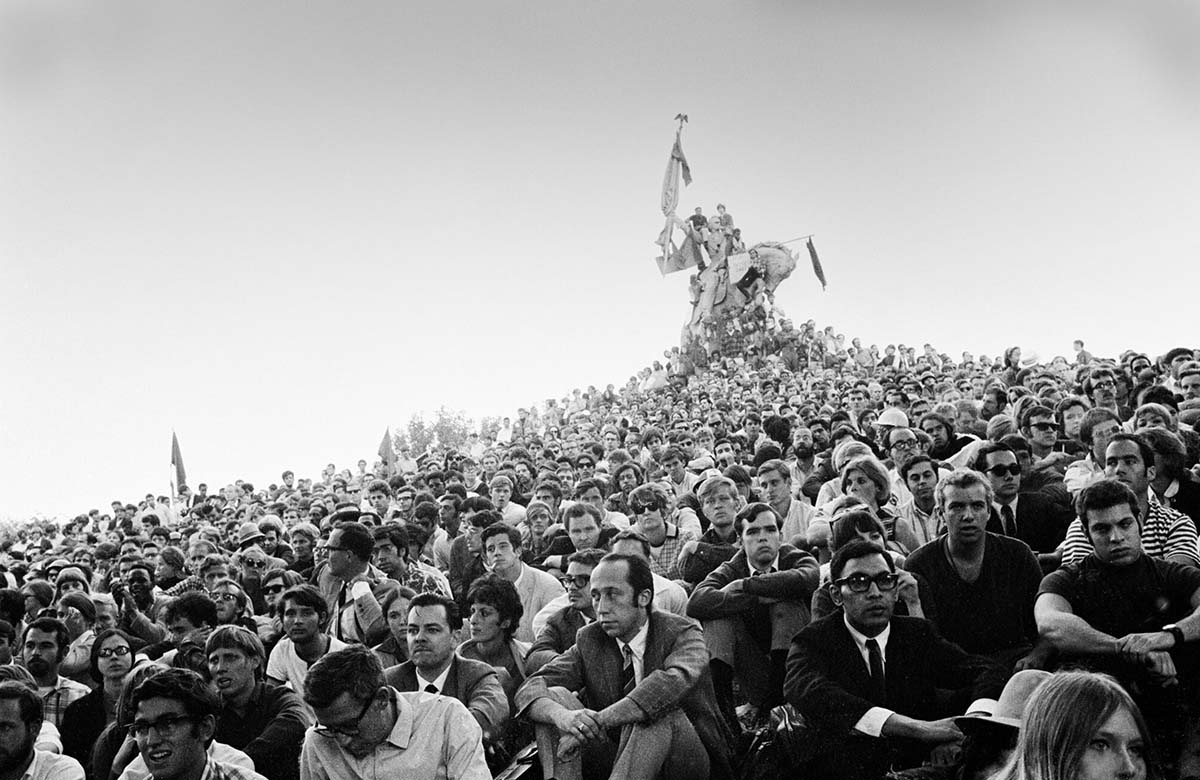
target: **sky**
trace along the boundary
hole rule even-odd
[[[679,112],[689,114],[682,141],[695,181],[681,194],[680,213],[725,203],[750,244],[813,234],[830,284],[823,293],[804,261],[776,298],[788,314],[882,346],[896,342],[994,354],[1014,343],[1049,360],[1081,337],[1098,356],[1133,348],[1155,354],[1196,339],[1197,232],[1200,168],[1200,6],[1190,2],[571,2],[229,2],[0,0],[0,519],[72,514],[168,489],[170,433],[178,434],[191,483],[272,482],[285,467],[314,477],[328,461],[346,467],[374,453],[385,428],[442,405],[476,416],[499,415],[590,385],[620,384],[675,343],[689,314],[686,273],[661,278],[654,262],[662,178]]]

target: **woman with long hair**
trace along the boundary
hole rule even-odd
[[[1024,712],[1022,728],[1015,752],[1006,765],[994,776],[993,780],[1144,780],[1158,777],[1151,755],[1149,732],[1140,711],[1127,692],[1110,676],[1090,672],[1062,672],[1043,682],[1030,699]]]
[[[104,728],[115,720],[117,704],[121,697],[125,676],[133,668],[137,641],[119,629],[108,629],[97,635],[90,649],[89,670],[91,678],[100,683],[92,692],[69,705],[64,714],[62,725],[63,752],[79,761],[86,769],[90,767],[93,747]]]

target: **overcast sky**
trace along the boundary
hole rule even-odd
[[[814,233],[830,284],[824,294],[804,263],[777,296],[785,311],[880,345],[898,341],[993,354],[1015,343],[1048,359],[1082,337],[1098,355],[1195,343],[1200,165],[1200,7],[1193,2],[1117,3],[809,2],[235,3],[0,0],[0,360],[0,518],[81,511],[168,488],[170,431],[177,430],[192,483],[271,482],[285,466],[305,476],[373,454],[384,428],[442,404],[478,415],[503,414],[589,384],[621,383],[675,342],[688,313],[685,273],[662,279],[653,263],[661,181],[678,111],[691,116],[682,141],[696,180],[681,196],[680,212],[725,202],[750,243]]]

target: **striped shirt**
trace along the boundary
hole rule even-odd
[[[1151,558],[1164,559],[1174,556],[1185,557],[1195,566],[1200,566],[1200,545],[1195,524],[1186,515],[1163,506],[1151,493],[1147,515],[1141,524],[1141,546],[1144,553]],[[1078,562],[1092,552],[1093,548],[1080,519],[1076,518],[1069,526],[1061,548],[1063,552],[1062,565]]]

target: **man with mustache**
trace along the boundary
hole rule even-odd
[[[53,618],[44,617],[33,620],[27,627],[22,638],[22,660],[38,685],[38,692],[43,699],[44,719],[53,723],[56,728],[60,726],[64,712],[70,704],[88,694],[90,690],[87,686],[59,675],[59,667],[67,653],[69,644],[69,631],[62,622]]]
[[[42,701],[29,687],[14,680],[0,681],[0,777],[15,777],[33,780],[83,780],[85,774],[80,764],[71,757],[48,752],[35,747],[43,721]]]

